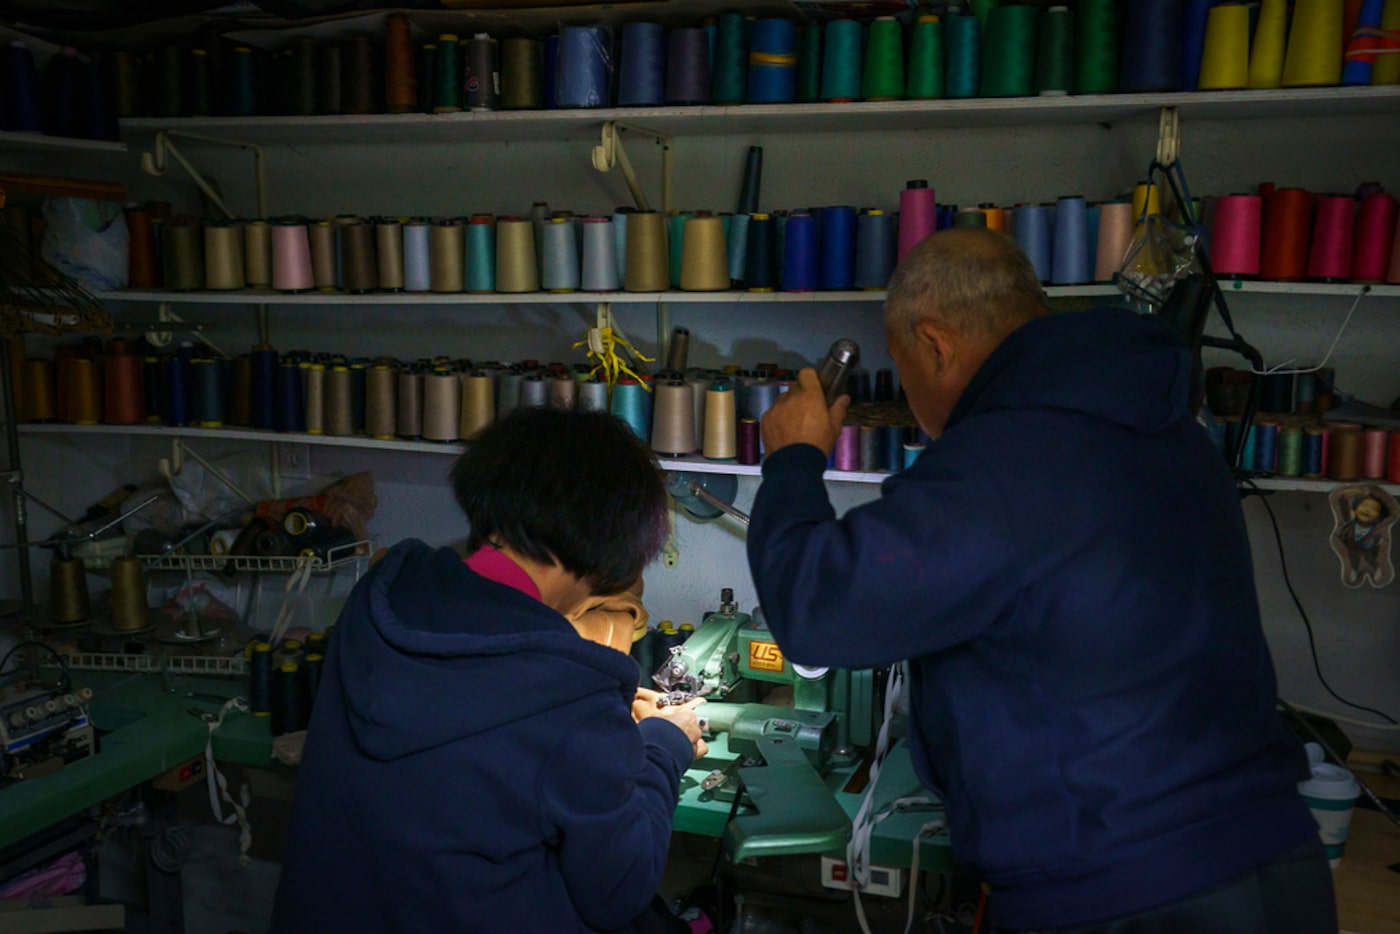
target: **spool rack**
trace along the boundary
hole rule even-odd
[[[187,675],[241,677],[247,675],[247,661],[240,655],[227,657],[171,655],[165,657],[143,654],[109,653],[90,652],[70,653],[60,652],[68,670],[125,672],[136,673],[161,673]]]
[[[263,557],[243,555],[139,555],[147,571],[246,571],[290,574],[310,568],[310,573],[328,573],[354,564],[360,560],[367,560],[374,550],[373,541],[366,539],[334,547],[328,551],[325,559],[312,555]]]

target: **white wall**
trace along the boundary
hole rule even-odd
[[[929,178],[942,202],[1044,201],[1069,193],[1104,198],[1127,192],[1144,174],[1155,144],[1155,114],[1115,127],[1084,125],[952,131],[681,139],[676,150],[676,207],[733,210],[747,145],[765,145],[764,208],[784,208],[836,203],[893,207],[907,178]],[[628,201],[619,175],[600,176],[588,166],[590,143],[268,146],[271,213],[449,214],[525,212],[534,199],[579,212],[601,212]],[[369,307],[274,307],[270,319],[275,346],[409,357],[440,353],[495,359],[579,359],[567,346],[584,335],[592,309],[554,306],[450,307],[435,306]],[[1251,189],[1260,181],[1345,192],[1371,179],[1400,190],[1393,157],[1400,130],[1393,118],[1329,118],[1185,122],[1182,160],[1196,196]],[[1323,495],[1287,494],[1272,496],[1295,589],[1311,618],[1322,667],[1332,686],[1349,699],[1400,714],[1400,600],[1396,584],[1384,592],[1346,590],[1326,541],[1332,523]],[[672,305],[669,323],[692,329],[692,362],[777,360],[786,366],[817,358],[837,335],[857,338],[871,366],[885,365],[878,306],[813,305],[751,306]],[[380,503],[373,530],[383,544],[411,535],[442,544],[460,541],[464,532],[445,480],[450,457],[311,448],[316,472],[374,471]],[[720,587],[733,587],[744,609],[754,602],[739,528],[727,519],[705,525],[677,520],[681,562],[673,571],[657,566],[647,572],[647,601],[655,619],[694,620],[715,605]],[[24,456],[34,490],[76,511],[121,479],[147,473],[160,446],[124,438],[74,443],[46,436],[25,441]],[[1265,623],[1285,697],[1341,713],[1316,678],[1301,620],[1281,580],[1272,531],[1258,503],[1247,503]],[[1344,299],[1241,296],[1232,303],[1241,329],[1272,361],[1321,359],[1350,304]],[[1400,301],[1367,299],[1360,306],[1333,359],[1344,387],[1382,405],[1399,395]],[[251,164],[245,155],[187,146],[239,209],[252,214]],[[214,323],[209,335],[227,352],[243,351],[254,339],[252,313],[181,305],[180,314]],[[192,186],[180,178],[149,179],[136,172],[136,144],[130,157],[100,157],[108,169],[123,170],[135,197],[166,197],[192,208]],[[647,353],[655,349],[656,320],[649,307],[619,306],[623,328]],[[838,511],[879,495],[876,487],[832,484]],[[640,140],[631,149],[650,190],[656,192],[654,149]],[[1353,735],[1367,746],[1400,749],[1400,736],[1357,728]],[[748,507],[758,481],[741,478],[737,506]],[[119,308],[118,315],[149,314],[150,309]]]

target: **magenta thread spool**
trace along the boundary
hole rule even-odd
[[[858,425],[852,424],[844,424],[841,429],[834,448],[832,464],[835,470],[848,472],[860,470],[860,430]]]
[[[1317,202],[1313,236],[1307,271],[1308,277],[1315,280],[1334,281],[1346,280],[1351,274],[1352,245],[1355,209],[1355,199],[1349,195],[1343,196],[1329,195],[1320,197]]]
[[[1357,208],[1353,239],[1351,278],[1358,282],[1379,283],[1386,281],[1397,221],[1397,199],[1388,193],[1374,193],[1364,198]]]
[[[757,465],[760,461],[760,422],[753,418],[742,418],[738,425],[736,462],[743,465]]]
[[[902,260],[909,250],[935,231],[937,208],[934,189],[923,179],[909,181],[900,194],[900,209],[898,227],[898,260]]]
[[[1262,198],[1257,195],[1226,195],[1216,199],[1210,251],[1210,263],[1217,276],[1254,277],[1260,273]]]
[[[298,292],[312,289],[314,285],[307,228],[303,221],[276,221],[271,229],[272,249],[272,287],[277,291]]]
[[[1370,479],[1384,479],[1387,474],[1389,451],[1390,432],[1383,428],[1364,430],[1364,456],[1363,477]]]

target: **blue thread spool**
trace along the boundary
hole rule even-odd
[[[168,355],[162,359],[162,379],[163,389],[161,396],[165,406],[162,414],[166,425],[183,426],[189,424],[191,404],[188,383],[188,362],[175,355]]]
[[[42,117],[39,92],[40,86],[36,63],[31,50],[24,41],[12,41],[7,50],[4,89],[4,129],[15,131],[41,131]]]
[[[615,244],[617,276],[619,282],[623,282],[625,278],[626,248],[627,240],[627,217],[631,210],[626,208],[619,208],[613,215],[612,227]]]
[[[558,67],[558,62],[560,43],[560,37],[556,34],[545,37],[544,43],[543,66],[543,104],[546,109],[555,109],[559,107],[557,95]]]
[[[1293,375],[1289,373],[1268,373],[1261,377],[1259,411],[1266,413],[1291,413],[1293,409]]]
[[[620,286],[619,265],[615,251],[616,240],[613,229],[613,221],[605,217],[586,217],[583,222],[583,239],[581,269],[581,286],[585,291],[594,292],[616,291]]]
[[[856,251],[854,282],[856,289],[884,290],[895,267],[897,244],[894,217],[879,209],[869,209],[857,218]]]
[[[880,451],[879,460],[882,468],[894,473],[902,469],[904,461],[905,430],[903,425],[881,425],[878,430],[879,446]]]
[[[1041,282],[1046,283],[1051,282],[1053,271],[1053,239],[1051,233],[1050,208],[1040,205],[1026,205],[1015,209],[1014,220],[1015,238],[1032,263]]]
[[[416,220],[403,225],[404,281],[405,292],[425,292],[431,289],[430,238],[431,224],[423,220]]]
[[[761,292],[774,291],[777,283],[777,272],[775,268],[775,253],[776,225],[771,215],[759,213],[751,216],[749,221],[744,282],[749,291]]]
[[[609,412],[608,387],[606,383],[595,378],[578,380],[576,406],[577,410],[583,412]]]
[[[1325,434],[1324,429],[1308,429],[1304,431],[1302,459],[1303,463],[1302,476],[1310,478],[1319,478],[1324,474],[1323,449]]]
[[[744,285],[750,214],[737,214],[732,217],[727,233],[727,256],[731,285]]]
[[[661,666],[655,659],[656,634],[654,630],[648,628],[641,638],[632,644],[630,655],[640,668],[639,686],[648,689],[655,689],[655,684],[651,676]]]
[[[522,375],[518,370],[497,370],[495,384],[496,408],[497,420],[502,419],[518,408],[520,404]]]
[[[546,292],[561,293],[576,291],[579,287],[580,269],[576,238],[571,219],[555,216],[544,229],[542,287]]]
[[[1182,0],[1135,0],[1123,6],[1125,21],[1123,36],[1129,37],[1131,53],[1120,56],[1119,86],[1121,91],[1127,93],[1177,90],[1180,84],[1182,55]]]
[[[1199,76],[1203,57],[1205,33],[1211,7],[1215,5],[1214,0],[1184,0],[1180,38],[1180,57],[1179,88],[1183,91],[1197,91],[1199,86]]]
[[[711,82],[709,36],[704,28],[673,28],[668,37],[666,60],[665,95],[667,103],[680,104],[702,104],[708,102]]]
[[[944,19],[944,31],[947,73],[945,91],[948,98],[972,98],[978,95],[980,76],[981,25],[978,17],[970,15],[950,15]]]
[[[621,58],[618,82],[618,106],[644,106],[661,104],[664,99],[666,75],[666,32],[664,27],[657,23],[639,21],[623,24],[621,36]]]
[[[1294,411],[1301,412],[1311,412],[1314,408],[1317,392],[1317,383],[1316,374],[1311,372],[1295,374],[1294,389]]]
[[[779,210],[771,213],[774,225],[774,267],[777,278],[776,287],[782,289],[782,276],[786,252],[786,226],[788,218],[788,212]]]
[[[294,662],[288,662],[282,665],[273,673],[270,733],[275,737],[305,729],[307,716],[298,664]]]
[[[1255,469],[1256,455],[1257,423],[1252,422],[1246,431],[1239,459],[1239,463],[1242,469],[1249,470]]]
[[[206,358],[191,360],[190,371],[192,390],[191,394],[195,420],[200,427],[211,428],[222,427],[225,419],[225,404],[222,377],[218,361]]]
[[[1370,85],[1372,81],[1373,61],[1363,58],[1354,58],[1344,57],[1344,61],[1340,84],[1346,86]],[[1378,29],[1381,25],[1383,10],[1383,0],[1362,0],[1362,5],[1357,17],[1356,25],[1357,29]],[[1348,36],[1344,38],[1347,45],[1351,45],[1352,37]]]
[[[641,440],[649,442],[650,412],[650,395],[637,380],[630,378],[623,378],[614,385],[609,404],[609,412],[626,423]]]
[[[247,656],[249,672],[249,707],[254,716],[269,716],[271,707],[272,659],[273,655],[272,646],[266,642],[254,641],[247,647]]]
[[[229,116],[251,116],[257,114],[257,100],[256,61],[252,48],[240,45],[232,50],[228,71],[229,79],[225,94],[225,109]]]
[[[251,427],[267,429],[274,427],[274,406],[276,375],[278,364],[278,354],[275,349],[268,347],[254,347],[250,353],[250,385],[249,422]]]
[[[1058,199],[1055,214],[1055,228],[1053,244],[1052,282],[1057,285],[1068,285],[1083,284],[1092,280],[1092,263],[1088,246],[1087,205],[1083,197],[1069,196]]]
[[[849,290],[855,286],[855,250],[857,211],[852,206],[834,206],[823,209],[820,214],[821,224],[821,246],[820,287],[825,290]]]
[[[826,27],[825,46],[823,57],[821,96],[823,100],[830,102],[851,102],[859,99],[861,90],[862,68],[862,28],[858,21],[842,19],[829,22]]]
[[[465,232],[465,290],[471,293],[489,293],[495,290],[496,255],[495,250],[495,218],[488,214],[477,214],[469,219]]]
[[[793,292],[815,291],[819,286],[818,265],[818,228],[817,219],[809,213],[797,213],[790,215],[785,226],[783,282],[783,290]]]
[[[1254,440],[1253,453],[1253,468],[1260,473],[1271,474],[1275,472],[1277,467],[1277,452],[1279,428],[1277,423],[1263,422],[1257,422],[1251,427]]]
[[[299,365],[295,359],[283,358],[278,367],[273,425],[278,432],[297,432],[305,430],[305,411],[304,407],[302,378]]]
[[[796,96],[797,32],[795,23],[791,20],[779,18],[762,18],[754,23],[750,36],[748,99],[750,103],[781,103],[794,101]]]
[[[609,102],[608,42],[606,33],[600,26],[565,26],[561,31],[557,56],[556,103],[560,109],[606,107]]]
[[[904,449],[903,468],[907,469],[913,466],[926,447],[923,443],[904,443]]]

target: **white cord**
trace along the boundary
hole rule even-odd
[[[1281,375],[1314,373],[1323,368],[1327,364],[1349,323],[1362,298],[1371,291],[1371,285],[1363,285],[1357,294],[1340,328],[1321,362],[1311,367],[1296,369],[1282,369],[1293,362],[1297,358],[1291,358],[1275,367],[1258,370],[1251,367],[1251,372],[1257,375],[1270,375],[1277,374]]]
[[[292,602],[294,589],[296,596],[300,596],[304,590],[311,576],[313,562],[308,559],[289,577],[285,586],[285,594],[278,618],[269,637],[269,643],[275,647],[285,632],[289,628],[293,615]]]
[[[239,824],[240,863],[246,866],[250,863],[249,851],[251,844],[251,825],[246,813],[251,801],[251,795],[248,783],[244,783],[240,790],[240,801],[235,802],[229,793],[226,779],[217,766],[212,752],[212,736],[231,710],[248,711],[248,704],[243,698],[235,697],[228,700],[213,719],[208,721],[208,736],[205,749],[206,771],[206,781],[211,807],[215,820],[223,825]],[[227,817],[223,814],[220,801],[228,804],[233,811]]]

